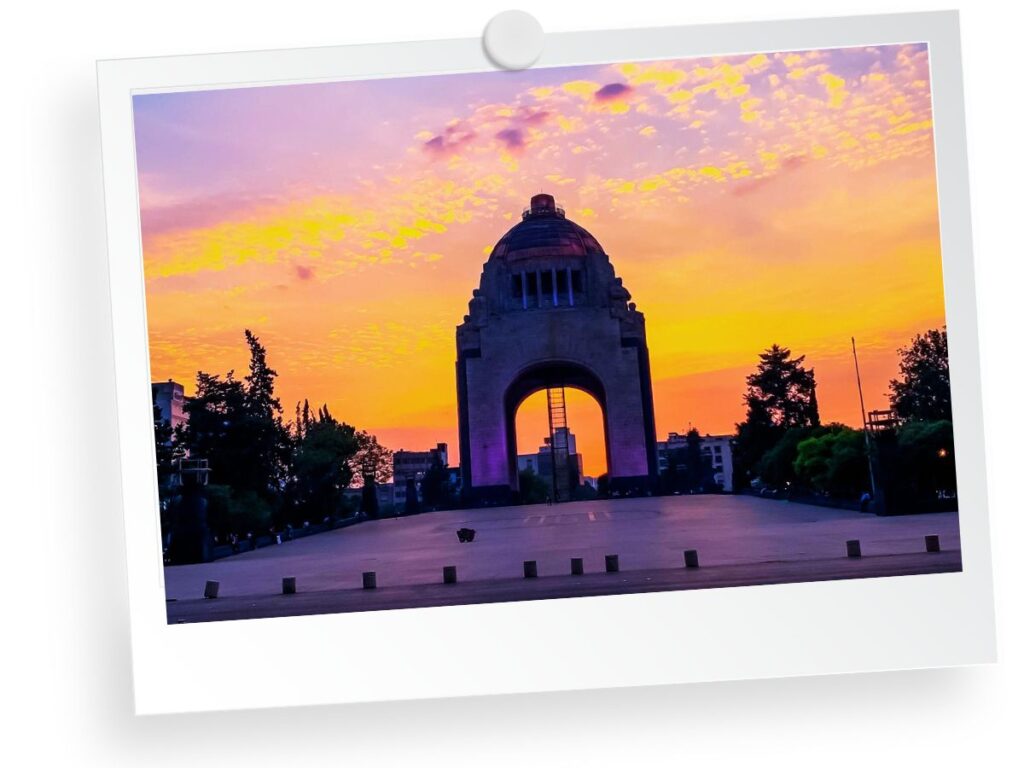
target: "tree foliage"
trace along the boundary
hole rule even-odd
[[[281,404],[275,393],[277,373],[269,364],[266,348],[250,330],[244,331],[250,357],[247,375],[239,381],[232,370],[223,375],[197,372],[194,396],[186,400],[187,426],[180,431],[177,449],[187,449],[193,458],[208,459],[211,472],[209,491],[211,525],[216,533],[259,531],[269,526],[335,517],[349,511],[342,492],[354,482],[386,483],[391,473],[391,453],[372,436],[336,419],[325,406],[312,410],[308,401],[296,405],[294,423],[283,424]],[[158,427],[158,440],[165,438],[166,428]]]
[[[755,372],[747,377],[747,392],[744,397],[747,408],[747,422],[769,425],[782,428],[813,427],[820,425],[816,395],[816,386],[813,369],[804,368],[804,356],[793,358],[790,350],[775,344],[760,355],[760,361]]]
[[[899,465],[897,469],[902,482],[906,487],[909,498],[932,501],[940,494],[956,496],[957,488],[952,422],[947,420],[929,421],[917,421],[906,424],[899,430],[897,441]]]
[[[310,414],[307,401],[296,444],[293,462],[293,486],[296,505],[305,510],[317,519],[337,516],[344,507],[342,499],[344,489],[349,487],[353,479],[352,460],[358,449],[357,433],[353,426],[336,421],[325,404],[316,413]]]
[[[760,354],[757,370],[746,378],[747,390],[743,398],[747,408],[745,421],[737,426],[737,436],[734,454],[735,480],[738,487],[745,486],[764,455],[780,441],[788,430],[820,427],[814,370],[804,367],[805,356],[793,357],[790,349],[775,344]]]
[[[905,420],[924,421],[952,420],[952,410],[948,354],[947,331],[944,327],[916,335],[908,347],[900,348],[900,377],[890,381],[890,405],[899,417]]]
[[[805,487],[829,496],[847,498],[856,498],[871,486],[863,433],[846,427],[840,427],[800,441],[797,446],[797,454],[793,466],[796,478]]]
[[[195,395],[184,403],[189,422],[183,433],[191,456],[210,460],[211,482],[254,494],[274,507],[286,483],[291,447],[291,436],[282,422],[280,405],[274,394],[276,372],[267,365],[265,349],[251,332],[246,329],[245,337],[250,350],[249,374],[240,382],[231,370],[223,377],[201,371],[197,373]]]
[[[529,504],[542,503],[551,499],[551,488],[547,480],[529,468],[519,472],[519,489],[520,499],[523,504]]]
[[[158,405],[154,405],[153,410],[156,462],[158,484],[162,492],[167,490],[170,480],[175,470],[175,464],[183,455],[183,443],[181,437],[181,429],[172,429],[170,422],[162,417],[161,409]]]
[[[364,431],[356,432],[357,449],[351,460],[352,468],[358,478],[364,483],[385,484],[391,480],[393,464],[392,462],[393,452],[380,444],[375,436]]]
[[[407,515],[411,515],[420,513],[421,509],[419,501],[419,494],[416,481],[414,477],[408,477],[405,482],[406,490],[405,505],[403,513]]]
[[[420,484],[424,505],[429,509],[447,509],[454,505],[455,491],[450,480],[450,472],[448,467],[442,462],[439,454],[435,454],[431,465],[424,474]]]
[[[706,492],[715,488],[714,471],[710,456],[703,455],[700,431],[692,427],[687,433],[684,445],[669,449],[667,453],[667,465],[660,478],[662,493],[677,493]]]

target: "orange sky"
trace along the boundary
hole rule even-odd
[[[495,73],[136,96],[135,108],[152,376],[180,380],[190,393],[196,372],[246,368],[245,327],[266,343],[288,417],[297,399],[328,403],[336,416],[375,433],[391,448],[421,449],[446,441],[457,461],[454,334],[490,249],[537,191],[550,192],[603,246],[647,321],[659,438],[671,431],[731,432],[743,415],[744,377],[756,366],[758,352],[776,342],[790,347],[816,370],[822,419],[857,424],[860,420],[849,338],[857,337],[868,409],[886,407],[887,381],[897,373],[897,348],[918,332],[945,324],[926,46],[890,46]],[[597,405],[581,394],[569,399],[569,418],[590,475],[605,469]],[[538,445],[547,430],[542,398],[533,398],[520,411],[520,451]]]

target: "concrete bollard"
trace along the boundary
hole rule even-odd
[[[846,542],[847,558],[861,558],[861,548],[859,540],[853,539]]]
[[[619,564],[618,555],[605,555],[605,565],[607,573],[617,573],[619,570]]]
[[[523,566],[524,578],[538,578],[537,564],[536,561],[524,561]]]
[[[698,554],[697,550],[684,550],[684,566],[687,568],[698,568],[699,566]]]
[[[377,585],[376,580],[376,573],[371,571],[369,572],[363,572],[362,577],[362,587],[364,590],[369,589],[375,589]]]
[[[284,577],[282,580],[282,593],[286,595],[296,593],[296,577]]]
[[[578,576],[584,574],[583,558],[571,558],[571,575]]]
[[[208,580],[205,585],[204,597],[208,599],[213,599],[218,597],[219,591],[219,581]]]
[[[456,566],[443,566],[443,584],[455,584],[457,581],[457,571]]]
[[[940,543],[938,535],[925,535],[925,543],[926,551],[930,553],[936,553],[941,551]]]

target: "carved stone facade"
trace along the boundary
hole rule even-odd
[[[456,328],[460,455],[464,491],[473,503],[503,503],[515,500],[518,489],[515,414],[524,400],[535,392],[554,387],[575,387],[591,394],[603,411],[610,488],[617,493],[641,494],[654,490],[658,469],[650,369],[644,321],[601,246],[591,234],[568,219],[549,194],[534,195],[522,221],[498,241],[483,269],[479,288],[474,290],[464,322]]]

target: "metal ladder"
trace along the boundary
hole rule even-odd
[[[547,397],[552,467],[552,479],[553,501],[558,502],[570,501],[571,497],[570,462],[567,418],[564,387],[553,387],[546,390]]]

